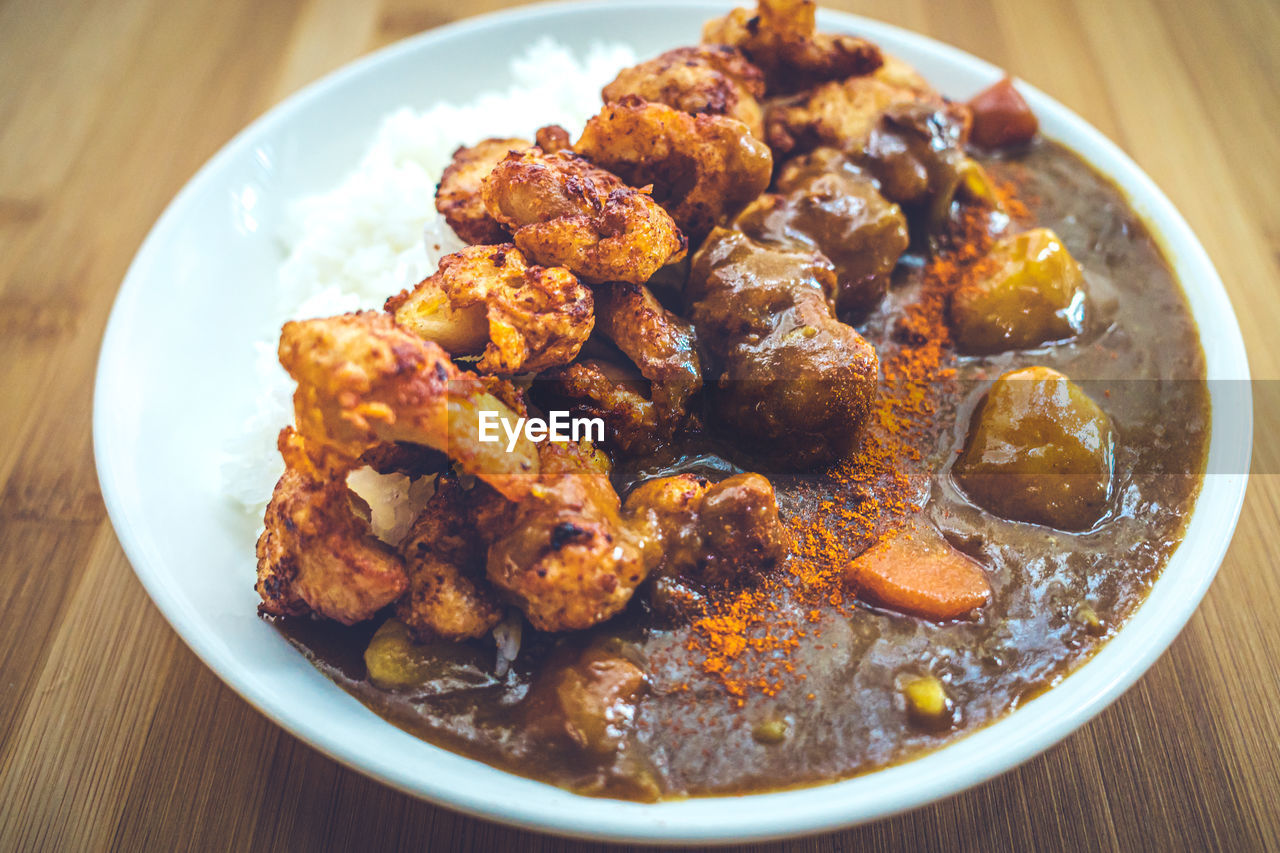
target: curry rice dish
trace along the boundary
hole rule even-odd
[[[1202,348],[1185,300],[1154,240],[1117,190],[1070,151],[1039,136],[1036,119],[1008,79],[962,104],[942,98],[915,70],[856,36],[816,32],[811,2],[768,0],[706,23],[701,41],[621,71],[578,138],[553,125],[528,138],[485,139],[457,151],[437,190],[436,207],[468,247],[445,257],[433,275],[387,300],[385,309],[285,324],[278,357],[297,384],[294,424],[279,435],[286,471],[274,490],[257,548],[260,609],[322,671],[388,721],[445,748],[582,793],[641,800],[769,790],[842,778],[913,757],[1000,717],[1080,665],[1138,605],[1181,538],[1202,477],[1209,426]],[[429,496],[402,538],[378,537],[347,475],[366,468],[412,476]],[[603,422],[602,442],[481,441],[480,417],[510,420],[556,411]]]

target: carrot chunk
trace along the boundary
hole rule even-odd
[[[1038,120],[1009,77],[1005,78],[972,98],[968,104],[972,113],[971,140],[982,147],[996,149],[1024,144],[1031,141],[1038,131]]]
[[[907,528],[890,535],[851,561],[845,569],[845,579],[864,600],[906,613],[937,621],[957,618],[985,604],[992,592],[981,566],[952,547],[932,528]]]

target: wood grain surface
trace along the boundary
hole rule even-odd
[[[371,49],[458,17],[508,5],[498,0],[5,0],[0,3],[0,849],[270,849],[357,848],[593,850],[603,846],[514,831],[416,801],[339,766],[287,735],[232,693],[185,648],[137,583],[104,513],[90,451],[91,390],[97,352],[109,308],[129,261],[164,205],[204,161],[245,124],[303,84]],[[937,805],[856,829],[776,846],[807,851],[907,848],[1038,849],[1260,849],[1280,845],[1280,571],[1280,466],[1255,474],[1232,548],[1206,600],[1172,648],[1124,698],[1062,744],[1013,772]],[[1280,380],[1280,133],[1280,5],[1272,0],[968,0],[862,0],[830,4],[933,35],[1003,66],[1072,107],[1128,151],[1184,212],[1220,270],[1240,318],[1256,379]],[[1257,457],[1273,460],[1278,395],[1260,382]]]

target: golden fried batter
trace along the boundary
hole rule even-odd
[[[648,395],[644,379],[621,366],[594,359],[585,359],[567,366],[546,372],[539,377],[534,386],[535,392],[545,405],[565,405],[574,417],[598,417],[604,422],[606,443],[615,451],[628,456],[635,456],[654,451],[662,435],[657,408]]]
[[[550,631],[583,629],[602,622],[622,610],[658,556],[655,543],[621,515],[620,500],[609,479],[607,459],[587,446],[547,443],[539,445],[542,472],[537,485],[517,506],[510,531],[493,543],[488,552],[487,573],[489,580],[522,609],[534,628]]]
[[[549,266],[564,266],[587,282],[625,281],[643,283],[667,262],[682,258],[687,243],[670,216],[644,191],[625,185],[618,177],[566,151],[548,155],[536,148],[507,155],[483,182],[482,195],[489,214],[513,231],[515,244],[534,261]]]
[[[667,436],[687,419],[689,399],[702,388],[702,374],[692,325],[661,305],[648,288],[642,285],[618,284],[597,289],[597,318],[600,329],[638,368],[642,376],[651,383],[650,398]]]
[[[647,101],[662,103],[687,113],[723,115],[742,121],[757,138],[763,139],[762,109],[759,100],[765,93],[764,75],[736,49],[725,45],[700,45],[670,50],[655,58],[623,70],[601,93],[605,102],[616,102],[628,95],[635,95]]]
[[[539,468],[536,447],[522,436],[511,453],[502,442],[479,441],[479,411],[492,411],[514,423],[517,414],[490,392],[484,379],[458,370],[438,344],[426,342],[396,325],[389,315],[361,312],[329,318],[290,322],[283,327],[279,349],[280,362],[298,384],[294,397],[296,427],[305,441],[311,461],[319,467],[345,467],[379,441],[402,441],[422,444],[444,452],[464,470],[483,479],[508,498],[517,499],[528,491]]]
[[[265,515],[265,528],[257,543],[258,570],[257,590],[262,598],[261,611],[273,615],[299,615],[310,611],[348,625],[367,619],[400,596],[408,581],[399,556],[372,535],[367,524],[352,513],[352,496],[345,482],[345,470],[326,475],[310,472],[301,437],[290,427],[280,434],[279,446],[286,463],[286,471],[277,484]]]
[[[664,206],[691,241],[700,241],[715,225],[765,190],[770,182],[773,162],[769,147],[748,132],[748,128],[737,120],[719,115],[689,115],[666,105],[646,102],[634,96],[626,96],[619,102],[606,105],[602,112],[588,121],[575,150],[634,185],[653,185],[653,197]]]
[[[451,163],[444,171],[437,189],[435,203],[437,211],[443,215],[449,225],[462,240],[470,244],[504,243],[510,239],[510,234],[485,209],[480,193],[482,182],[492,170],[510,151],[528,148],[533,144],[521,138],[489,138],[469,147],[463,146],[455,150]]]
[[[483,575],[486,550],[485,543],[476,535],[475,516],[467,496],[454,476],[441,475],[437,480],[436,489],[399,548],[408,574],[408,589],[397,604],[396,613],[420,641],[435,638],[458,640],[484,636],[501,620],[503,613],[498,601]]]
[[[631,365],[593,357],[540,375],[533,388],[536,397],[547,407],[566,406],[576,417],[598,417],[604,422],[606,442],[612,450],[631,457],[651,452],[689,421],[689,401],[702,387],[701,368],[692,325],[663,307],[645,285],[619,283],[595,288],[597,329],[631,360]]]
[[[852,35],[820,33],[816,29],[816,9],[813,0],[760,0],[755,11],[743,8],[735,9],[723,18],[710,20],[704,27],[702,37],[704,43],[736,46],[766,73],[770,93],[792,92],[826,81],[871,73],[881,65],[882,57],[876,45]]]
[[[454,356],[482,355],[477,368],[488,373],[507,374],[536,371],[571,362],[591,332],[594,323],[592,292],[565,268],[530,266],[515,245],[508,243],[495,246],[472,246],[442,258],[437,272],[411,289],[389,299],[385,306],[399,325],[441,346]]]

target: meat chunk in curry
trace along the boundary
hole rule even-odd
[[[738,474],[714,484],[697,475],[685,474],[651,480],[636,488],[627,498],[627,511],[646,520],[664,550],[657,572],[712,586],[748,582],[753,576],[777,566],[785,556],[789,538],[779,518],[773,486],[759,474]]]
[[[693,260],[687,291],[690,316],[714,361],[711,369],[716,381],[716,414],[731,433],[763,457],[785,467],[804,469],[830,462],[853,450],[876,393],[878,362],[875,350],[851,327],[836,319],[834,305],[838,283],[832,263],[818,252],[785,250],[762,245],[740,231],[720,228],[713,232]]]
[[[888,202],[880,193],[874,180],[835,149],[822,149],[786,163],[776,182],[777,192],[760,196],[734,220],[734,226],[762,244],[783,248],[817,250],[832,262],[837,276],[836,310],[841,314],[862,314],[876,306],[886,291],[893,270],[909,242],[907,222],[898,205]]]

